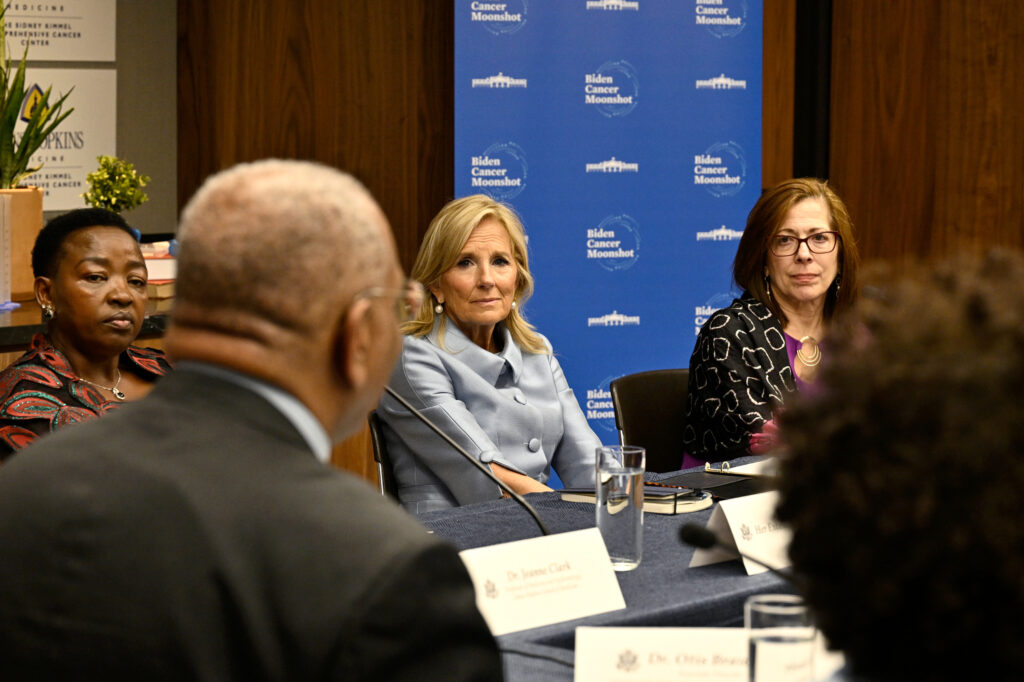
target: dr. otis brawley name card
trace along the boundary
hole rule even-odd
[[[474,583],[478,607],[494,636],[625,608],[625,604],[605,546],[597,529],[592,528],[462,551],[460,555]]]
[[[744,628],[653,628],[577,627],[576,634],[574,679],[580,682],[663,682],[669,681],[746,682],[748,678],[747,634]]]
[[[748,682],[748,636],[745,628],[621,627],[581,627],[576,627],[574,679],[580,682]],[[812,680],[824,680],[844,666],[843,655],[826,650],[824,637],[818,632],[815,643]]]

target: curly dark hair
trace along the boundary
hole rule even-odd
[[[55,276],[65,240],[75,231],[90,227],[113,227],[123,230],[137,240],[138,236],[121,216],[108,210],[100,208],[83,208],[69,211],[50,220],[37,236],[32,252],[32,263],[34,277],[46,276],[51,277]]]
[[[804,594],[832,647],[843,650],[855,673],[873,679],[973,679],[983,667],[1000,671],[986,679],[1024,679],[1024,647],[1020,646],[1024,608],[1024,326],[1024,257],[1017,252],[994,251],[921,269],[896,281],[865,290],[854,314],[829,334],[829,357],[815,395],[797,397],[778,421],[790,452],[782,464],[778,518],[794,529],[790,552],[794,569],[806,579]]]

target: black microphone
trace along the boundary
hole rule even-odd
[[[533,507],[519,494],[513,490],[496,476],[491,469],[480,462],[451,438],[400,395],[389,386],[384,386],[387,393],[444,440],[457,452],[494,482],[497,486],[523,507],[533,518],[544,535],[549,535],[550,532]]]
[[[765,568],[778,577],[799,588],[801,583],[794,574],[775,567],[761,560],[740,551],[736,548],[721,541],[714,533],[703,526],[693,523],[687,523],[682,526],[679,533],[680,540],[687,545],[702,549],[710,549],[716,546],[735,552],[741,557],[749,560]]]

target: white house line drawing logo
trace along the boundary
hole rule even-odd
[[[629,163],[618,160],[613,155],[610,159],[597,163],[586,163],[586,173],[616,173],[631,172],[636,173],[639,169],[639,163]]]
[[[746,89],[748,81],[735,79],[725,76],[724,73],[716,77],[704,80],[696,80],[696,89],[712,89],[717,90]]]
[[[476,78],[472,79],[471,87],[474,88],[482,87],[487,88],[527,88],[527,78],[517,78],[511,77],[499,72],[498,74],[482,78]]]
[[[593,327],[597,326],[602,327],[635,326],[640,326],[640,317],[621,314],[617,310],[613,310],[613,312],[599,317],[588,317],[587,327]]]
[[[695,233],[697,241],[727,241],[740,239],[744,235],[742,231],[728,229],[724,224],[722,226],[713,230]]]
[[[587,10],[630,10],[639,11],[639,2],[636,0],[587,0],[586,5]]]

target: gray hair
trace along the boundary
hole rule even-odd
[[[338,170],[310,162],[267,160],[239,165],[210,177],[184,208],[179,231],[180,246],[176,309],[184,306],[190,314],[185,324],[196,324],[195,316],[200,310],[204,326],[230,325],[241,318],[255,318],[301,334],[318,326],[343,307],[372,276],[384,270],[390,261],[380,225],[387,223],[372,197],[358,180]]]

